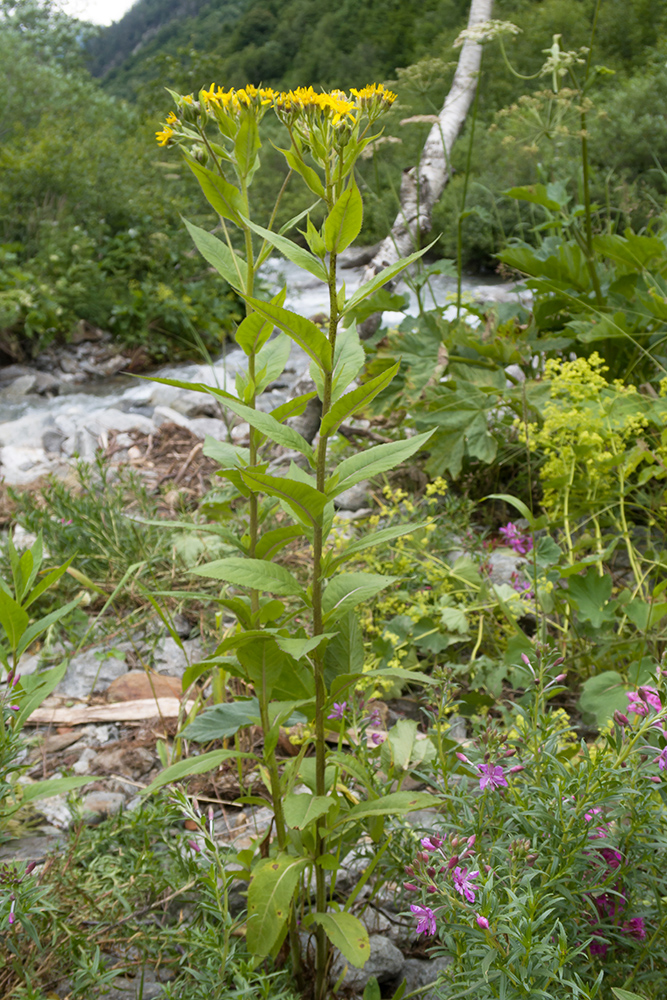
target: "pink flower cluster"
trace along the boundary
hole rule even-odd
[[[514,550],[517,554],[526,555],[533,549],[533,542],[531,537],[526,535],[512,522],[508,522],[506,526],[499,529],[499,533],[503,538],[507,546]]]
[[[411,865],[406,866],[405,870],[410,880],[404,884],[404,888],[412,893],[424,890],[428,893],[436,893],[441,891],[434,881],[436,876],[451,873],[453,889],[466,899],[469,903],[474,903],[478,889],[474,881],[480,877],[480,870],[471,871],[467,866],[463,867],[458,863],[472,856],[476,839],[474,835],[462,841],[458,836],[452,836],[448,844],[455,851],[462,846],[461,854],[455,853],[448,857],[444,850],[445,839],[434,835],[421,838],[421,848]],[[419,904],[411,904],[410,910],[418,917],[416,933],[434,935],[436,931],[436,912],[431,907]],[[478,914],[475,918],[480,929],[488,929],[488,920]]]
[[[593,903],[597,912],[597,920],[592,915],[588,916],[594,938],[590,945],[590,953],[604,958],[610,946],[604,936],[603,922],[610,922],[620,928],[623,933],[641,940],[645,940],[646,932],[643,918],[637,917],[621,922],[628,900],[623,889],[623,885],[619,878],[609,890],[593,897]],[[590,862],[597,868],[602,868],[602,875],[605,879],[621,867],[623,859],[622,854],[614,848],[606,846],[595,849]],[[589,833],[589,839],[594,840],[608,838],[610,826],[603,823]],[[602,808],[596,807],[583,815],[587,822],[591,822],[602,813]]]

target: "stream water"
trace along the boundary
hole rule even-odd
[[[49,472],[63,471],[76,454],[89,461],[111,431],[126,433],[134,429],[149,433],[167,419],[189,426],[197,436],[225,434],[222,422],[210,417],[193,416],[193,394],[148,380],[121,375],[74,387],[65,385],[58,396],[46,397],[29,394],[18,398],[0,399],[0,475],[10,484],[28,483]],[[307,317],[328,312],[327,291],[320,281],[290,262],[269,260],[263,275],[271,286],[287,286],[286,307]],[[235,373],[246,357],[237,347],[225,349],[212,365],[187,363],[165,366],[152,373],[158,377],[216,384],[233,392]],[[267,402],[269,409],[290,397],[292,388],[307,372],[308,362],[303,352],[294,347],[284,378]],[[483,284],[466,277],[463,285],[465,293],[480,301],[506,301],[516,299],[518,294],[511,285],[488,278]],[[454,278],[438,275],[432,278],[423,292],[425,306],[445,306],[455,293],[456,285]],[[365,280],[365,270],[362,266],[343,269],[341,275],[349,295]],[[417,296],[401,283],[396,290],[400,293],[408,292],[410,301],[406,311],[414,315],[418,310]],[[404,313],[384,313],[383,326],[390,326],[401,321]]]

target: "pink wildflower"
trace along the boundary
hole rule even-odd
[[[477,913],[476,918],[476,922],[480,929],[485,930],[489,930],[489,922],[487,918]]]
[[[507,787],[508,783],[504,775],[503,768],[499,765],[484,764],[478,765],[478,769],[481,775],[480,780],[480,789],[484,790],[489,786],[493,789],[503,787]]]
[[[416,929],[416,934],[436,935],[436,919],[433,910],[429,907],[416,904],[411,904],[410,909],[418,918]]]
[[[658,763],[660,771],[667,769],[667,747],[665,747],[658,756],[654,758],[653,763]]]
[[[532,538],[523,534],[519,528],[512,522],[508,522],[507,526],[499,528],[499,534],[502,535],[507,546],[511,548],[517,553],[521,555],[525,555],[532,550],[533,545]]]
[[[457,866],[454,870],[453,874],[454,888],[471,903],[475,903],[475,891],[476,887],[472,884],[472,880],[478,878],[480,873],[476,871],[468,873],[467,867],[462,869]]]
[[[334,703],[332,712],[326,717],[329,719],[342,720],[344,717],[345,711],[347,707],[347,702],[343,701],[342,703]]]

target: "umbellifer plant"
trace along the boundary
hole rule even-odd
[[[254,688],[258,700],[248,703],[247,721],[259,721],[264,735],[260,772],[271,795],[276,833],[267,858],[249,859],[247,946],[260,959],[275,953],[289,934],[293,966],[298,976],[300,950],[295,910],[298,885],[314,883],[314,900],[306,891],[301,900],[301,925],[316,934],[315,1000],[327,996],[332,944],[353,964],[363,966],[370,950],[367,929],[348,909],[373,869],[371,865],[346,903],[335,900],[335,882],[341,859],[359,839],[361,823],[376,842],[381,838],[384,816],[409,811],[434,800],[428,794],[397,791],[380,797],[351,758],[327,748],[326,729],[342,727],[346,697],[359,682],[364,662],[356,608],[395,581],[392,576],[345,571],[345,563],[362,550],[416,529],[415,524],[386,528],[339,550],[330,542],[335,497],[360,481],[385,472],[409,458],[428,441],[428,433],[370,448],[329,467],[328,445],[342,423],[366,406],[395,377],[398,363],[362,385],[351,387],[364,365],[364,352],[353,321],[354,309],[426,251],[413,254],[372,277],[349,297],[337,281],[337,257],[359,236],[364,208],[355,177],[356,158],[374,137],[373,127],[395,98],[380,84],[356,91],[317,93],[311,88],[278,94],[264,88],[224,91],[213,86],[195,97],[174,95],[177,107],[157,136],[161,145],[179,144],[206,197],[219,216],[223,239],[186,222],[198,250],[245,300],[247,313],[235,335],[248,360],[247,371],[237,376],[237,396],[202,384],[173,383],[211,394],[250,426],[249,448],[209,441],[206,449],[224,465],[219,472],[247,502],[247,519],[240,533],[229,538],[240,554],[199,566],[194,572],[232,586],[236,592],[224,591],[220,602],[237,617],[237,628],[221,642],[202,672],[216,662]],[[325,208],[325,220],[319,229],[306,217],[305,248],[272,229],[276,209],[265,228],[252,220],[249,188],[259,163],[261,117],[272,106],[290,137],[285,159]],[[284,307],[285,289],[268,302],[254,296],[254,275],[265,259],[276,250],[329,287],[328,332]],[[316,391],[298,397],[268,413],[256,408],[257,396],[283,372],[292,341],[307,353]],[[280,768],[275,755],[280,726],[297,708],[312,724],[311,734],[296,757]],[[168,768],[150,788],[214,766],[239,752],[231,749],[211,752]],[[311,554],[307,580],[297,579],[280,561],[281,550],[298,535],[307,537]],[[286,421],[302,412],[316,394],[322,406],[318,440],[314,447]],[[272,443],[301,455],[282,476],[267,472]],[[347,769],[366,790],[366,799],[350,793],[340,779]],[[280,506],[292,523],[263,530],[270,513]],[[234,248],[231,225],[243,234],[244,253]],[[314,760],[305,753],[314,744]]]

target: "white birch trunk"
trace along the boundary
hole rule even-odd
[[[462,47],[452,85],[438,118],[438,122],[433,124],[422,152],[418,175],[416,166],[404,172],[401,185],[400,209],[390,233],[381,243],[368,266],[368,274],[377,273],[383,268],[408,255],[423,242],[422,237],[430,232],[432,211],[450,177],[450,163],[451,151],[464,123],[474,97],[481,63],[482,47],[479,43],[466,39]],[[491,19],[493,0],[472,0],[468,23],[469,29]]]

